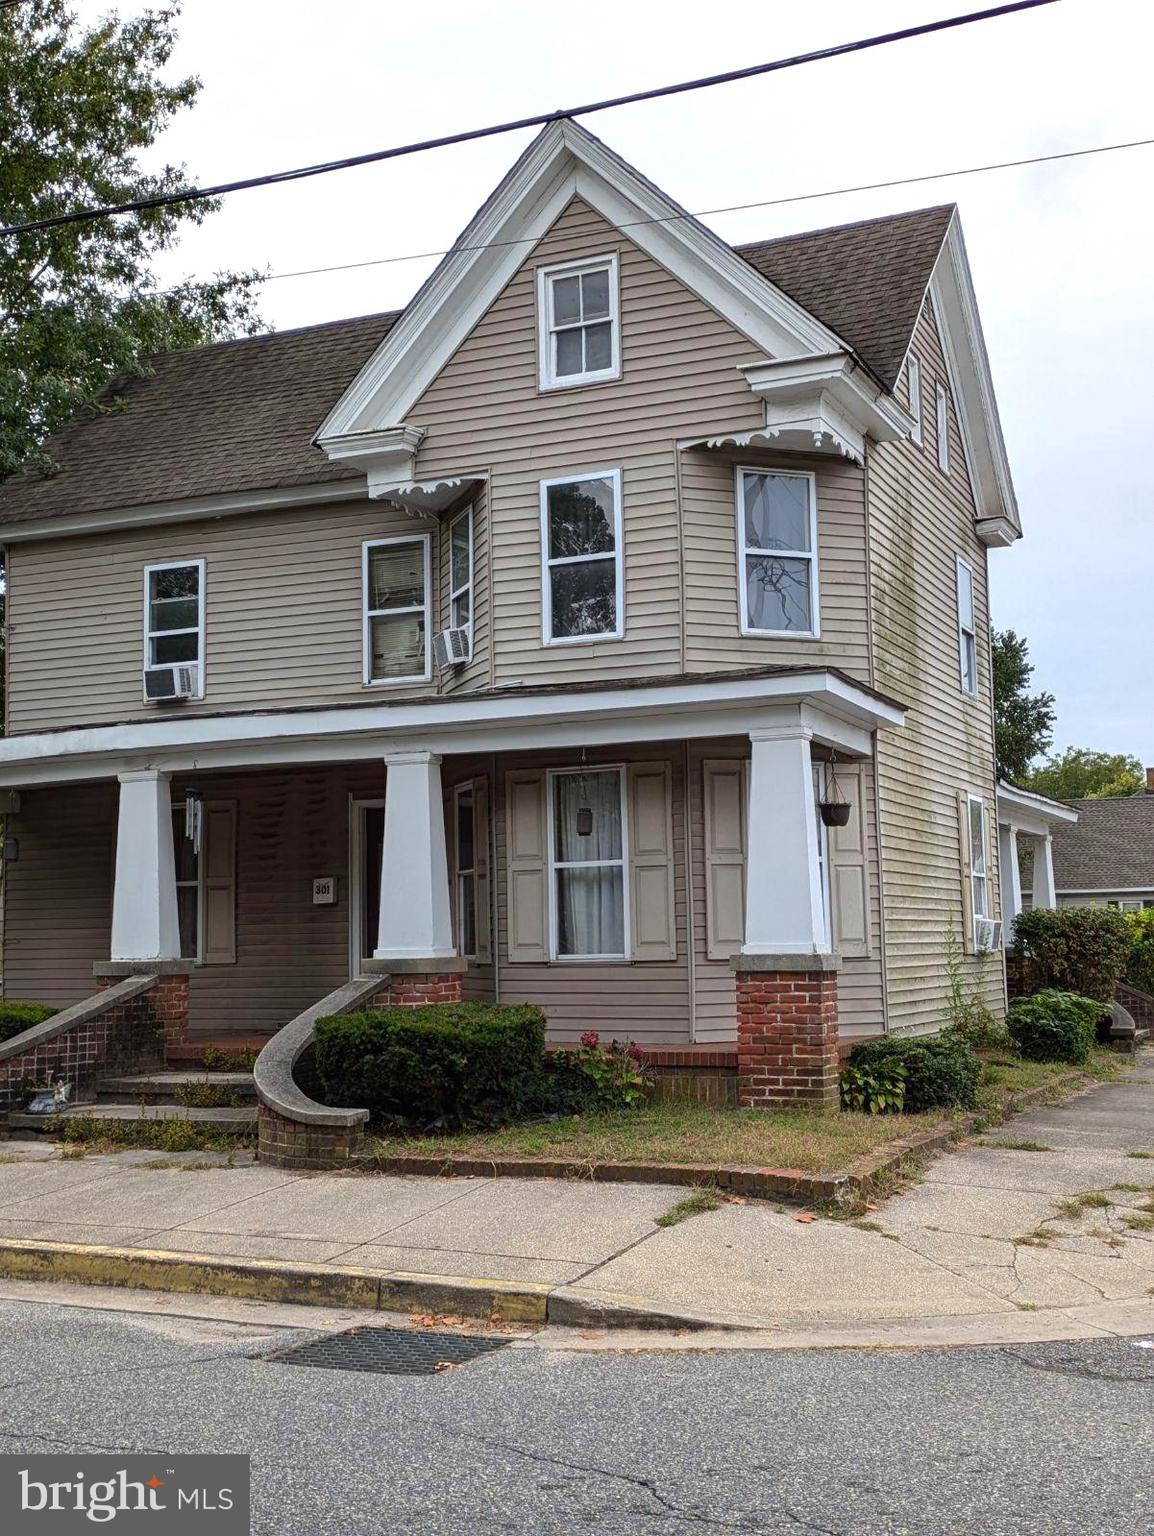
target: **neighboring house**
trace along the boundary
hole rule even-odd
[[[552,124],[525,151],[406,310],[160,356],[152,376],[123,384],[124,409],[75,421],[50,445],[61,472],[0,487],[0,533],[8,556],[8,737],[0,745],[0,784],[11,793],[3,968],[6,994],[65,1004],[91,992],[93,972],[190,971],[192,1035],[276,1029],[370,962],[411,980],[411,995],[539,1002],[558,1042],[591,1028],[657,1046],[739,1048],[749,1102],[835,1095],[837,1038],[943,1023],[949,931],[965,939],[967,977],[997,1013],[1005,1006],[1001,956],[988,954],[999,914],[986,551],[1021,536],[957,211],[945,206],[731,249],[578,125]],[[849,820],[826,829],[815,802],[842,797]]]
[[[1147,790],[1134,796],[1071,801],[1078,814],[1077,824],[1065,827],[1054,835],[1054,874],[1058,906],[1085,906],[1108,905],[1132,912],[1154,907],[1154,768],[1147,769]]]
[[[999,863],[1006,948],[1013,942],[1012,924],[1023,909],[1054,909],[1058,904],[1055,883],[1055,849],[1061,837],[1068,835],[1080,818],[1074,803],[1059,802],[1001,781],[997,788],[997,815],[999,839]],[[1023,867],[1030,883],[1024,888]]]

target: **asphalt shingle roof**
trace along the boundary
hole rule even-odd
[[[47,444],[60,472],[50,477],[19,475],[0,485],[0,524],[254,490],[275,489],[354,478],[358,471],[331,463],[312,443],[313,434],[399,316],[392,312],[157,355],[151,376],[118,381],[110,390],[125,402],[109,414],[82,413]],[[944,206],[737,247],[740,255],[846,341],[880,382],[890,389],[897,378],[954,208]]]
[[[1056,890],[1060,891],[1121,890],[1154,890],[1154,794],[1069,801],[1079,812],[1079,822],[1054,826],[1052,835]]]

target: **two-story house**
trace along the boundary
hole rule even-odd
[[[963,948],[968,981],[1002,1009],[986,551],[1019,538],[1018,519],[957,212],[944,206],[733,249],[578,125],[550,125],[521,156],[405,310],[159,356],[150,376],[121,383],[122,408],[77,421],[50,444],[60,472],[0,487],[8,583],[7,736],[0,745],[0,783],[8,797],[3,966],[4,994],[68,1005],[93,992],[93,973],[187,972],[190,1039],[272,1032],[367,966],[409,978],[409,995],[535,1001],[558,1042],[591,1028],[656,1047],[737,1051],[746,1101],[831,1097],[841,1037],[943,1024],[951,932]]]

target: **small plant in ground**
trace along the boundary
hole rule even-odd
[[[870,1114],[901,1113],[904,1106],[906,1083],[906,1069],[899,1060],[882,1061],[869,1064],[849,1063],[840,1073],[840,1092],[842,1109]]]
[[[1041,1153],[1053,1152],[1055,1148],[1036,1141],[1023,1139],[1024,1140],[985,1140],[980,1143],[981,1145],[1002,1150],[1010,1150]]]
[[[642,1049],[636,1045],[612,1040],[608,1046],[602,1045],[598,1031],[590,1030],[582,1034],[578,1046],[554,1051],[547,1064],[545,1107],[551,1107],[550,1099],[561,1112],[603,1111],[632,1108],[646,1097],[651,1081]]]
[[[1067,1062],[1077,1065],[1085,1064],[1090,1058],[1104,1010],[1102,1004],[1088,997],[1051,989],[1014,1001],[1008,1015],[1009,1032],[1021,1054],[1026,1060]]]
[[[653,1219],[658,1227],[670,1227],[694,1216],[718,1209],[723,1202],[715,1190],[706,1187],[695,1191],[672,1206],[660,1216]]]
[[[207,1046],[202,1050],[201,1063],[205,1071],[235,1072],[240,1071],[247,1072],[253,1069],[259,1052],[251,1047],[228,1051],[212,1046]]]
[[[173,1098],[184,1107],[212,1108],[242,1107],[245,1099],[233,1089],[215,1084],[209,1081],[195,1081],[176,1085]]]
[[[849,1224],[859,1230],[885,1235],[885,1229],[880,1222],[870,1219],[854,1219]]]
[[[1068,1220],[1078,1220],[1086,1209],[1101,1209],[1110,1207],[1112,1203],[1108,1195],[1101,1191],[1091,1191],[1060,1202],[1057,1208],[1060,1215]]]
[[[1145,1231],[1154,1230],[1154,1212],[1131,1215],[1125,1218],[1125,1224],[1128,1229],[1139,1231]]]
[[[934,1035],[912,1036],[890,1036],[855,1046],[848,1065],[859,1070],[876,1071],[899,1064],[905,1073],[904,1110],[908,1113],[918,1113],[937,1108],[972,1109],[975,1104],[982,1067],[967,1042],[952,1029]]]
[[[61,1146],[61,1158],[81,1156],[91,1152],[114,1151],[137,1147],[175,1153],[190,1151],[217,1151],[230,1152],[249,1143],[252,1139],[223,1134],[181,1118],[160,1118],[143,1115],[134,1120],[113,1120],[87,1115],[50,1118],[47,1127]]]
[[[1047,1247],[1054,1241],[1058,1234],[1044,1228],[1038,1228],[1034,1232],[1013,1238],[1011,1241],[1014,1246]]]
[[[974,1049],[1005,1047],[1009,1043],[1005,1025],[995,1017],[973,984],[968,986],[961,941],[952,926],[946,929],[945,954],[948,987],[946,1009],[950,1027]]]
[[[1154,1159],[1154,1150],[1140,1149],[1130,1149],[1125,1154],[1126,1157],[1134,1159]]]

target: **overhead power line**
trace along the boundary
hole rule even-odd
[[[944,171],[755,201],[663,216],[622,222],[616,227],[626,229],[651,224],[701,218],[732,212],[753,210],[890,188],[1108,153],[1113,151],[1154,146],[1154,137],[1138,140],[948,170]],[[303,277],[443,257],[453,252],[501,248],[518,244],[533,244],[537,237],[532,235],[521,240],[490,242],[376,258],[313,268],[266,274],[258,280],[264,282]]]
[[[295,169],[101,207],[82,209],[0,228],[0,235],[18,235],[97,220],[104,217],[209,199],[235,192],[300,180],[524,129],[628,105],[731,83],[810,63],[818,62],[1055,3],[1055,0],[1014,0],[1005,4],[764,63],[443,136]]]

